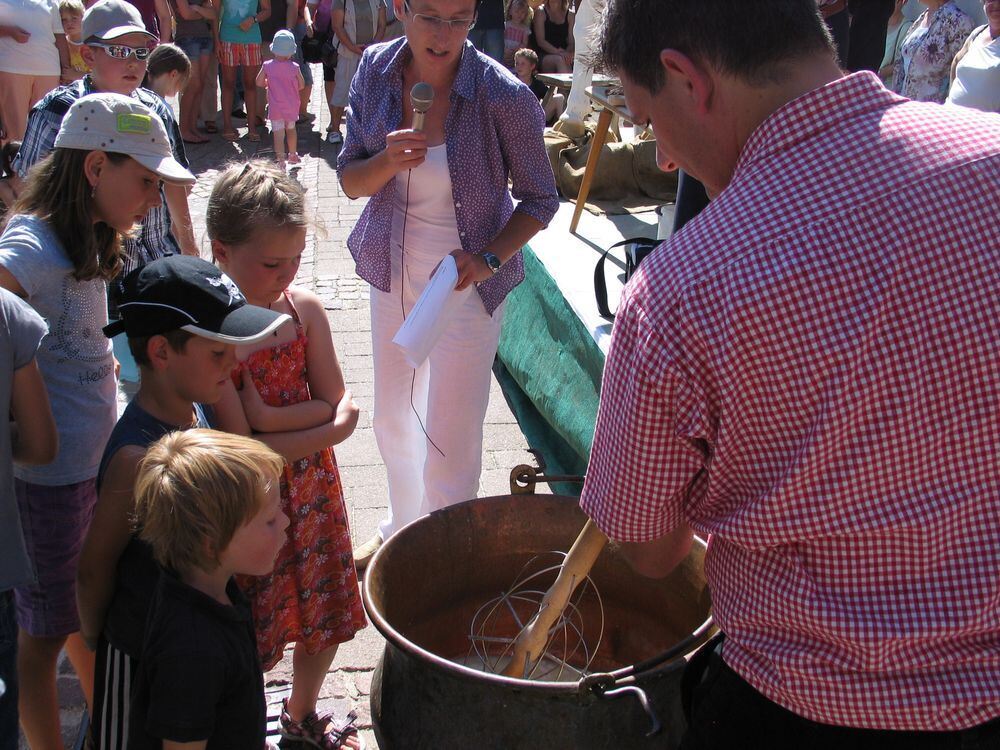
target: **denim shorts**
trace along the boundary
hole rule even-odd
[[[210,37],[179,37],[174,40],[175,44],[182,49],[189,58],[193,61],[201,57],[211,55],[214,47],[214,40]]]
[[[306,27],[304,23],[299,23],[294,27],[293,32],[297,45],[295,59],[299,64],[305,86],[309,87],[313,85],[313,79],[311,65],[303,60],[302,45],[302,41],[305,37]]]

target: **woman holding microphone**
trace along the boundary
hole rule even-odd
[[[475,49],[466,37],[476,18],[477,0],[392,0],[406,36],[366,50],[352,84],[345,142],[337,163],[343,191],[353,197],[372,196],[347,242],[360,276],[370,283],[375,390],[374,432],[388,473],[389,510],[377,536],[354,552],[362,568],[384,538],[423,514],[477,496],[479,484],[484,420],[488,402],[491,368],[499,339],[506,295],[525,277],[520,248],[553,217],[558,205],[555,183],[543,145],[544,118],[536,97],[500,65]],[[419,369],[411,369],[392,340],[438,263],[450,253],[458,268],[457,291],[476,286]],[[421,129],[415,129],[411,89],[421,81],[434,89]]]

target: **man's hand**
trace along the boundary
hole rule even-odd
[[[460,249],[450,252],[455,259],[458,272],[458,281],[454,290],[459,291],[466,289],[470,284],[481,283],[492,277],[493,273],[482,256],[468,253]]]

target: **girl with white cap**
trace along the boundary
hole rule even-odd
[[[75,589],[79,553],[96,498],[95,481],[103,447],[116,421],[115,363],[110,341],[100,333],[107,320],[106,282],[114,278],[121,268],[120,241],[160,200],[160,181],[192,185],[194,176],[174,159],[161,118],[130,96],[104,93],[82,97],[72,105],[62,122],[52,152],[34,166],[0,238],[0,286],[25,299],[50,324],[49,332],[42,340],[37,357],[47,387],[59,435],[59,450],[55,460],[46,466],[15,465],[16,493],[27,550],[37,575],[35,584],[14,589],[20,632],[18,663],[21,722],[30,747],[40,750],[62,747],[55,683],[57,658],[64,644],[89,704],[93,682],[93,657],[80,638]]]
[[[287,138],[287,163],[294,165],[301,161],[297,151],[297,139],[296,122],[299,115],[300,97],[298,92],[306,86],[299,64],[294,59],[297,47],[294,36],[289,30],[280,30],[275,35],[270,47],[273,58],[264,62],[257,76],[256,86],[268,89],[268,117],[274,141],[274,148],[277,162],[284,169],[286,161],[285,142]]]

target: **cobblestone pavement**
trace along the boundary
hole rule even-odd
[[[358,427],[352,437],[336,448],[355,544],[363,542],[373,534],[387,504],[386,479],[372,430],[373,385],[367,284],[355,276],[353,262],[346,247],[346,239],[365,203],[351,200],[342,193],[334,171],[338,147],[325,143],[322,138],[329,116],[321,88],[314,89],[309,110],[318,116],[314,122],[299,125],[299,152],[307,155],[301,168],[294,173],[308,192],[309,202],[322,224],[322,231],[310,231],[297,282],[314,290],[323,300],[329,316],[334,342],[348,385],[362,409]],[[358,712],[360,728],[369,748],[377,747],[371,728],[369,694],[374,668],[385,642],[371,624],[348,643],[342,645],[322,689],[319,712],[333,710],[340,717],[352,708]],[[526,443],[494,379],[488,409],[480,496],[509,493],[509,469],[527,461]],[[199,180],[191,193],[190,203],[196,234],[206,258],[209,254],[209,244],[204,232],[204,216],[214,179],[228,161],[254,156],[273,157],[270,135],[261,128],[261,143],[249,143],[243,126],[240,140],[232,144],[217,137],[205,145],[187,145],[187,153]],[[70,665],[64,660],[60,667],[60,693],[66,746],[71,747],[84,705]],[[274,708],[287,693],[291,677],[291,648],[283,661],[265,676],[270,702]]]

